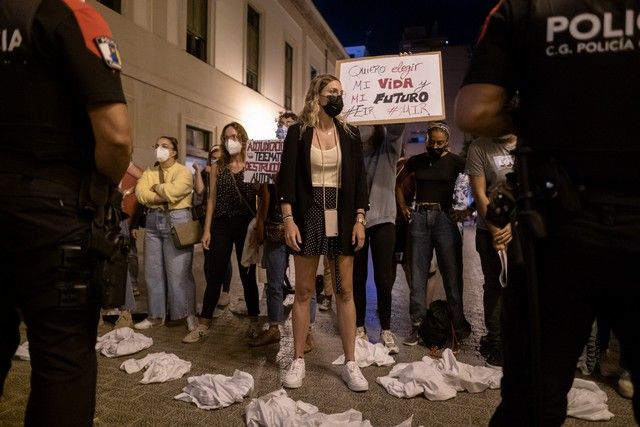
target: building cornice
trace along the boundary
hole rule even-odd
[[[287,1],[294,6],[321,39],[336,55],[338,59],[343,59],[350,58],[343,46],[327,23],[322,15],[315,6],[311,0],[279,0],[282,2]]]

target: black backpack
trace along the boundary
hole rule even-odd
[[[447,302],[442,300],[435,300],[430,305],[418,332],[426,346],[433,351],[440,351],[446,348],[452,348],[452,350],[457,351],[457,342],[455,335]]]

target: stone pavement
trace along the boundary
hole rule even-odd
[[[191,376],[209,373],[232,375],[235,368],[249,372],[255,378],[255,389],[250,397],[225,409],[211,411],[199,410],[194,405],[172,399],[186,384],[186,378],[162,384],[143,385],[138,382],[143,374],[128,375],[118,367],[127,358],[109,359],[99,356],[98,393],[95,425],[101,426],[244,426],[243,412],[251,397],[258,397],[280,388],[278,367],[275,361],[278,345],[252,349],[244,335],[249,323],[247,318],[233,314],[228,310],[214,323],[213,332],[204,342],[188,345],[180,343],[187,329],[181,321],[143,332],[155,340],[151,349],[134,356],[138,359],[150,352],[166,351],[192,362]],[[394,426],[413,415],[413,425],[446,426],[485,426],[500,399],[499,390],[491,390],[476,394],[460,393],[456,398],[443,402],[431,402],[422,397],[410,399],[397,399],[388,395],[375,381],[376,377],[386,375],[390,368],[366,367],[363,371],[371,386],[367,393],[351,393],[339,377],[339,368],[330,364],[342,353],[335,325],[335,305],[332,311],[319,313],[313,329],[317,348],[306,356],[307,377],[301,389],[287,391],[294,400],[302,400],[317,406],[324,413],[342,412],[351,408],[358,410],[376,426]],[[464,297],[466,315],[473,328],[473,334],[463,344],[459,360],[478,365],[484,362],[477,352],[478,338],[484,334],[482,296],[482,275],[474,243],[474,229],[467,226],[464,235],[465,288]],[[7,382],[4,395],[0,400],[0,426],[21,426],[29,388],[30,367],[27,362],[15,361]],[[408,290],[403,271],[399,269],[393,294],[392,328],[400,339],[409,332]],[[595,376],[596,380],[609,397],[609,408],[616,416],[606,426],[625,426],[634,425],[630,401],[622,399],[605,379]],[[370,339],[375,342],[380,334],[376,315],[375,289],[370,276],[366,325]],[[399,363],[419,360],[426,352],[423,346],[408,347],[403,345],[396,359]],[[201,300],[204,287],[201,252],[197,250],[194,268],[198,285],[198,295]],[[232,302],[243,294],[235,269],[232,287]],[[566,426],[596,424],[570,419]],[[99,334],[107,333],[111,326],[107,323],[100,329]],[[140,309],[145,307],[144,294],[138,299]],[[436,276],[433,294],[440,294]],[[261,312],[267,315],[263,300]]]

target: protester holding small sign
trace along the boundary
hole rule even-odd
[[[254,264],[249,267],[242,266],[241,261],[248,226],[255,215],[257,187],[253,184],[244,182],[246,147],[249,138],[243,126],[236,122],[231,122],[224,127],[221,134],[222,154],[219,160],[211,166],[209,193],[202,243],[204,250],[212,250],[215,255],[212,265],[211,282],[207,283],[204,295],[200,322],[196,329],[185,336],[182,342],[189,343],[198,342],[209,333],[214,310],[219,300],[222,287],[225,280],[233,247],[235,246],[240,276],[244,290],[244,296],[251,322],[248,334],[249,338],[255,338],[259,329],[259,297]]]
[[[256,220],[256,233],[259,244],[263,244],[263,259],[262,264],[267,271],[267,285],[266,289],[267,301],[267,312],[269,323],[269,328],[262,331],[251,343],[252,347],[262,346],[280,342],[280,327],[285,321],[283,301],[285,296],[284,288],[289,257],[284,238],[284,226],[276,187],[277,173],[273,178],[274,184],[262,184],[260,203]],[[289,127],[297,121],[297,114],[286,110],[278,116],[276,135],[278,139],[285,139]],[[304,353],[312,351],[314,347],[314,342],[310,326],[305,343]],[[317,306],[314,293],[310,307],[310,313],[311,323],[314,323]]]
[[[354,274],[354,293],[357,317],[356,321],[358,337],[368,339],[365,329],[366,297],[366,287],[368,268],[368,253],[371,246],[375,285],[377,293],[378,312],[381,326],[380,341],[394,354],[399,352],[395,335],[390,331],[391,317],[391,301],[392,289],[395,278],[395,233],[396,203],[395,198],[396,166],[401,154],[404,125],[374,126],[360,126],[369,195],[370,209],[368,213],[364,248],[355,255]]]
[[[337,298],[338,323],[346,360],[341,376],[351,390],[364,391],[368,389],[368,384],[355,361],[355,311],[352,288],[354,252],[363,248],[365,233],[365,210],[369,207],[359,130],[346,124],[339,115],[343,109],[342,85],[335,76],[324,74],[313,78],[305,99],[305,104],[298,123],[289,128],[284,144],[278,187],[285,230],[285,241],[294,252],[296,275],[295,301],[293,306],[294,360],[283,378],[283,386],[290,388],[300,388],[305,375],[304,346],[309,324],[309,302],[315,290],[315,278],[320,255],[332,257]]]

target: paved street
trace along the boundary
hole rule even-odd
[[[278,345],[259,348],[249,348],[245,334],[249,320],[228,311],[214,323],[214,333],[201,343],[187,345],[179,342],[187,330],[183,323],[171,324],[144,332],[155,340],[150,349],[135,356],[142,357],[148,353],[166,351],[192,362],[191,376],[214,372],[231,376],[236,368],[253,374],[256,383],[254,392],[242,402],[221,410],[209,411],[199,410],[194,405],[173,400],[186,384],[186,377],[169,383],[147,385],[139,384],[142,374],[129,375],[118,369],[125,358],[111,359],[99,356],[98,397],[96,426],[235,426],[244,424],[243,412],[251,397],[258,397],[280,388],[277,360]],[[413,415],[413,425],[446,426],[486,425],[500,398],[499,389],[476,394],[460,393],[456,398],[443,402],[431,402],[422,397],[401,400],[390,396],[375,381],[376,377],[388,374],[390,368],[370,367],[362,370],[370,384],[370,391],[358,394],[349,391],[339,377],[339,368],[330,364],[342,353],[335,326],[335,306],[331,312],[319,312],[313,330],[317,348],[306,356],[307,376],[302,388],[287,392],[295,400],[299,399],[317,406],[324,413],[342,412],[352,408],[358,410],[376,426],[394,426]],[[474,229],[467,227],[464,235],[465,287],[464,299],[466,315],[473,327],[473,335],[464,342],[459,357],[461,361],[474,364],[484,363],[476,350],[479,337],[484,333],[482,301],[482,277],[474,242]],[[27,362],[16,361],[9,376],[5,394],[0,401],[0,426],[21,425],[28,391],[30,368]],[[399,269],[393,293],[392,327],[400,339],[409,332],[408,303],[408,289],[403,272]],[[619,397],[613,388],[598,375],[596,380],[609,396],[609,409],[617,416],[607,426],[634,426],[630,402]],[[375,342],[379,334],[372,280],[370,276],[367,322],[368,335]],[[401,347],[401,352],[395,359],[399,362],[417,361],[425,354],[425,347]],[[204,281],[201,271],[201,252],[197,252],[195,268],[201,299]],[[242,295],[240,282],[235,276],[232,288],[232,302]],[[570,419],[565,425],[587,425],[591,423]],[[107,322],[100,330],[100,334],[107,333],[111,326]],[[266,308],[262,300],[262,313],[266,315]],[[144,293],[139,304],[144,307]]]

